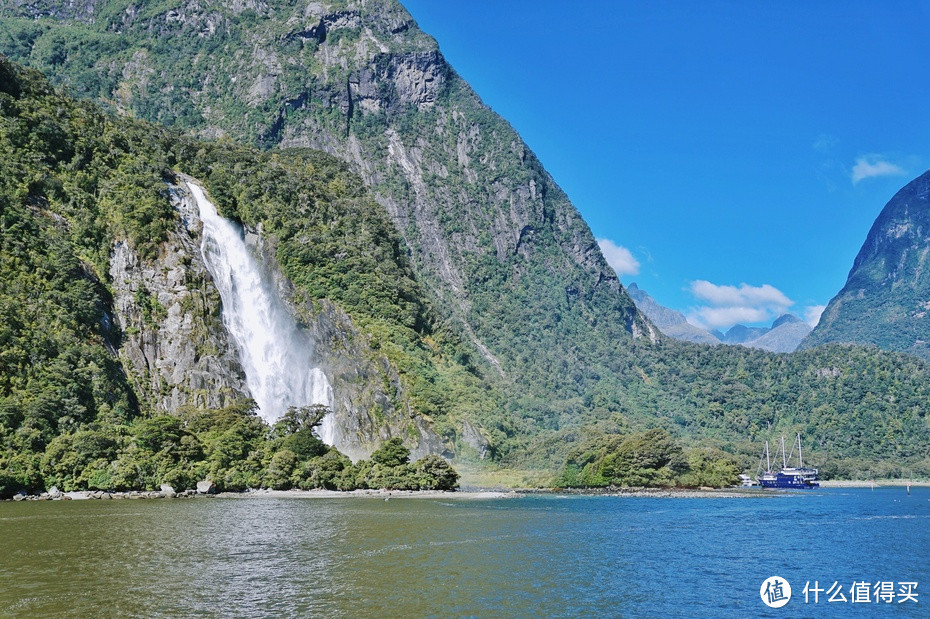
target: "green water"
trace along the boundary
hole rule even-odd
[[[0,616],[269,617],[623,616],[642,617],[737,617],[756,616],[915,617],[924,615],[930,596],[917,604],[804,606],[801,591],[807,579],[850,584],[856,579],[920,582],[919,592],[930,580],[930,488],[918,488],[909,496],[901,489],[844,489],[757,499],[670,499],[542,496],[499,500],[405,499],[242,499],[142,500],[0,503]],[[787,607],[771,611],[759,601],[759,584],[773,574],[790,580],[795,594]]]

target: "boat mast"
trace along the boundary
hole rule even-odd
[[[765,446],[766,466],[767,464],[766,472],[770,472],[771,470],[770,458],[769,447],[768,441],[765,442]]]
[[[798,445],[799,459],[799,468],[803,468],[803,462],[801,452],[801,440],[800,433],[798,433],[797,436]]]
[[[781,447],[783,458],[783,468],[787,468],[787,462],[785,444],[784,440],[784,436],[782,436],[781,439]]]

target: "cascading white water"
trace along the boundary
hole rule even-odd
[[[300,329],[278,296],[273,282],[250,252],[244,241],[242,231],[237,225],[219,216],[215,208],[198,185],[187,183],[198,207],[203,226],[201,249],[205,263],[213,278],[223,303],[223,322],[236,343],[248,386],[259,408],[259,415],[270,424],[280,418],[290,406],[321,404],[332,407],[333,393],[325,374],[313,364],[314,346],[307,334]],[[334,421],[330,412],[317,430],[322,440],[329,445],[334,444]]]

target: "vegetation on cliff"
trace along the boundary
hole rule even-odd
[[[878,346],[883,349],[902,351],[930,360],[930,274],[925,267],[930,248],[928,233],[930,229],[930,172],[925,172],[897,192],[882,210],[869,232],[854,262],[843,289],[830,301],[814,331],[800,345],[807,348],[831,342],[853,343]]]

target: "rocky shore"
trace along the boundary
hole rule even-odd
[[[216,488],[212,481],[205,480],[198,483],[196,488],[178,492],[171,486],[163,483],[158,491],[128,491],[122,492],[98,491],[73,491],[63,492],[54,486],[47,491],[36,495],[31,495],[20,493],[13,496],[12,501],[84,500],[152,499],[169,498],[191,498],[197,496],[207,496],[216,494]]]
[[[193,489],[177,492],[170,486],[164,483],[159,491],[133,491],[119,492],[97,491],[81,491],[61,492],[56,487],[37,495],[20,494],[13,497],[12,501],[148,499],[205,497],[209,496],[232,499],[267,498],[301,498],[305,499],[346,498],[369,498],[386,500],[403,498],[420,499],[440,498],[463,500],[478,500],[526,497],[536,495],[557,496],[599,496],[653,498],[761,498],[779,496],[783,494],[758,488],[702,488],[692,489],[635,487],[631,488],[610,487],[601,489],[557,489],[523,488],[516,490],[473,488],[453,492],[443,491],[408,491],[372,489],[349,491],[321,490],[287,490],[253,489],[242,492],[218,492],[212,482],[202,481]],[[869,487],[871,482],[853,481],[821,481],[822,487]],[[873,484],[877,486],[899,485],[904,486],[905,482],[884,480]],[[912,482],[912,486],[927,486],[930,482]]]

